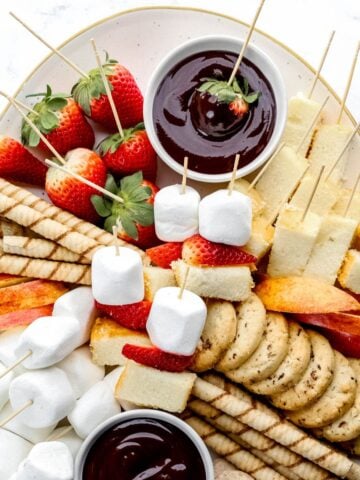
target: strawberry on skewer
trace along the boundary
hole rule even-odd
[[[182,242],[169,242],[146,250],[146,254],[150,259],[153,264],[159,267],[168,269],[171,268],[171,262],[181,259],[182,249]]]
[[[44,135],[56,150],[62,155],[75,148],[80,147],[92,149],[95,139],[93,130],[87,121],[81,110],[74,100],[65,96],[64,94],[53,94],[49,85],[45,94],[33,95],[38,96],[43,95],[43,99],[34,105],[28,116]],[[47,153],[50,151],[40,138],[27,123],[23,120],[21,131],[23,144],[33,147],[38,147]]]
[[[153,346],[148,347],[146,346],[139,346],[126,343],[122,350],[122,354],[127,358],[135,361],[138,363],[161,370],[172,372],[182,372],[191,365],[193,359],[193,355],[189,356],[173,354],[165,352],[158,348]]]
[[[118,323],[127,328],[137,330],[145,330],[148,317],[150,312],[151,306],[151,302],[145,300],[140,302],[131,304],[125,305],[116,306],[106,305],[96,302],[96,307],[100,313],[105,314],[109,316]]]

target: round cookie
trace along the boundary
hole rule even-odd
[[[355,399],[357,383],[354,372],[348,360],[339,352],[335,351],[335,365],[333,379],[329,386],[322,396],[314,403],[309,406],[297,411],[289,413],[288,417],[297,425],[309,428],[317,428],[325,426],[338,419],[344,415],[353,405]]]
[[[242,303],[238,303],[235,307],[237,319],[237,330],[235,338],[233,342],[227,350],[215,368],[220,371],[224,372],[237,368],[249,358],[255,351],[259,345],[266,327],[266,311],[260,299],[253,293],[252,293],[248,299]]]
[[[207,316],[205,326],[200,339],[191,368],[197,372],[202,372],[214,367],[221,357],[224,352],[234,340],[236,333],[237,320],[234,307],[230,302],[221,300],[209,300],[207,303]]]
[[[248,389],[256,394],[265,395],[271,395],[280,393],[294,386],[301,378],[309,364],[311,352],[311,345],[307,334],[301,326],[294,322],[289,322],[289,347],[288,354],[278,368],[269,378],[253,384],[244,384]]]
[[[350,441],[356,438],[360,435],[360,359],[349,359],[350,364],[355,373],[357,380],[357,385],[355,402],[352,406],[344,415],[334,422],[325,427],[319,431],[320,435],[332,442]]]
[[[267,313],[267,323],[265,331],[258,347],[250,358],[237,369],[225,372],[225,376],[238,383],[249,383],[261,381],[274,373],[284,359],[287,354],[289,345],[289,339],[288,322],[282,314],[276,313]]]
[[[311,330],[307,331],[311,344],[312,351],[309,364],[304,374],[296,385],[282,393],[271,396],[271,401],[276,407],[291,411],[300,409],[308,405],[319,398],[327,388],[332,380],[335,361],[334,352],[328,341],[321,335]]]

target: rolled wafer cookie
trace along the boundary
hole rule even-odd
[[[18,201],[4,195],[0,193],[0,214],[9,219],[23,226],[27,227],[46,238],[60,244],[73,252],[84,256],[90,259],[97,248],[99,248],[99,244],[94,240],[85,236],[58,222],[47,218],[42,214],[30,207],[25,206]]]
[[[307,433],[281,417],[278,414],[254,399],[249,402],[248,400],[239,398],[223,389],[216,386],[200,378],[197,378],[192,392],[194,396],[209,403],[225,413],[237,419],[279,443],[294,452],[304,457],[325,469],[338,476],[353,480],[360,478],[360,466],[356,464],[343,454],[336,451],[312,437]]]
[[[1,246],[4,253],[13,254],[33,258],[44,259],[65,262],[86,264],[90,264],[90,260],[81,255],[74,253],[52,241],[38,238],[33,238],[22,236],[9,236],[7,235],[3,237]]]
[[[241,470],[251,475],[254,479],[261,480],[285,480],[287,479],[278,473],[259,459],[250,453],[235,442],[201,419],[190,413],[182,417],[199,435],[203,439],[207,446],[213,449],[215,453],[224,458]]]
[[[0,218],[0,227],[1,235],[2,237],[8,235],[23,235],[24,233],[24,228],[21,226],[15,223],[4,218]]]
[[[0,258],[0,273],[45,279],[70,283],[86,285],[91,285],[91,271],[90,266],[77,264],[36,259],[13,255],[3,254]]]
[[[113,245],[113,236],[108,232],[96,226],[77,217],[72,214],[57,207],[38,197],[27,190],[14,185],[0,177],[0,191],[1,193],[26,206],[30,207],[39,212],[45,217],[49,219],[54,220],[89,238],[94,240],[102,245]],[[119,245],[128,247],[137,251],[141,256],[145,256],[145,253],[137,247],[127,243],[119,239]]]
[[[335,478],[331,474],[312,463],[269,438],[232,417],[223,413],[214,407],[198,399],[193,399],[188,404],[188,408],[196,414],[206,418],[209,423],[230,435],[236,435],[235,441],[240,440],[247,443],[251,448],[254,448],[261,452],[265,452],[269,459],[276,464],[284,467],[298,478],[305,480],[327,480]]]

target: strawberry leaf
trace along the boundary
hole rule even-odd
[[[40,138],[38,134],[35,131],[31,129],[29,133],[28,140],[28,144],[30,147],[34,147],[38,146],[40,142]]]
[[[147,203],[143,204],[132,204],[128,206],[128,209],[131,213],[131,217],[138,223],[142,226],[149,226],[154,223],[154,219],[153,206]]]
[[[105,185],[105,189],[110,192],[117,195],[118,187],[114,178],[111,174],[107,174],[107,177]]]
[[[260,97],[261,93],[259,92],[254,92],[248,95],[244,96],[243,95],[244,100],[248,103],[250,104],[255,102]]]
[[[42,127],[46,130],[51,131],[58,126],[59,122],[57,115],[50,111],[48,111],[43,113],[40,117],[40,123]]]
[[[127,234],[128,235],[135,240],[139,239],[138,238],[138,231],[135,223],[127,212],[125,213],[124,211],[124,213],[120,218],[121,224],[124,230]]]
[[[67,105],[67,99],[61,96],[52,97],[52,98],[46,102],[50,110],[55,111],[61,110],[63,108]]]
[[[113,227],[116,226],[117,218],[117,216],[116,215],[112,215],[108,217],[107,217],[104,223],[104,229],[109,232],[112,233],[113,233]]]
[[[111,208],[108,208],[105,201],[104,197],[97,195],[92,195],[91,198],[91,202],[99,216],[105,218],[111,215]]]

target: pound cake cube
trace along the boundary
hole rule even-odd
[[[339,188],[330,181],[321,181],[317,188],[309,209],[310,211],[319,215],[327,215],[335,204],[339,194]],[[306,208],[308,202],[315,184],[318,170],[315,175],[309,174],[305,175],[294,195],[291,200],[289,205],[302,209]]]
[[[360,294],[360,252],[352,249],[348,251],[342,268],[338,277],[339,282],[343,288],[345,288],[357,294]]]
[[[158,267],[149,266],[144,268],[145,297],[145,300],[152,302],[157,291],[161,288],[167,287],[176,286],[176,282],[174,274],[171,269],[166,269]]]
[[[115,388],[115,397],[120,402],[125,401],[134,403],[138,406],[159,409],[175,413],[180,413],[185,410],[189,398],[196,378],[195,374],[187,372],[176,373],[158,370],[152,367],[144,366],[132,361],[127,361],[125,368]]]

